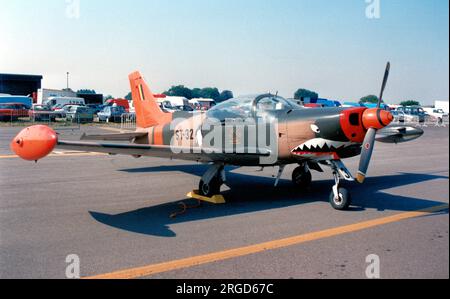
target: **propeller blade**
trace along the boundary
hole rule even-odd
[[[363,183],[365,180],[369,166],[372,156],[375,143],[376,133],[377,135],[377,130],[373,128],[370,128],[367,133],[363,144],[360,162],[357,178],[358,183]]]
[[[371,160],[375,144],[377,132],[377,128],[371,127],[366,134],[362,147],[360,162],[357,177],[357,181],[362,184],[365,181]],[[377,109],[381,109],[381,105],[383,102],[383,98],[384,92],[389,78],[390,70],[390,66],[391,68],[390,62],[388,62],[386,68],[382,85],[379,100],[377,105]],[[379,110],[378,111],[378,118],[380,115]]]
[[[380,95],[378,103],[377,108],[380,108],[382,103],[383,103],[383,98],[384,92],[386,87],[390,72],[390,62],[388,62],[386,68],[384,77],[383,81]]]

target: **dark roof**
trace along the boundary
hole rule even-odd
[[[8,74],[0,73],[0,82],[1,80],[16,81],[36,81],[44,79],[42,75],[33,75],[15,74]]]

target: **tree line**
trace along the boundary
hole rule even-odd
[[[175,96],[184,97],[188,99],[201,98],[206,98],[215,100],[217,102],[221,102],[225,101],[234,97],[233,92],[229,90],[225,90],[220,92],[218,88],[213,87],[201,88],[197,88],[191,89],[183,85],[179,85],[177,86],[173,86],[168,90],[163,93],[168,96]]]
[[[188,99],[199,98],[209,98],[214,100],[218,103],[225,101],[234,97],[233,92],[229,90],[225,90],[220,92],[218,88],[206,87],[208,88],[197,88],[191,89],[183,85],[176,85],[178,86],[173,86],[168,90],[162,93],[167,96],[171,96],[184,97]],[[315,100],[319,99],[319,95],[317,92],[302,88],[299,88],[294,94],[294,99],[298,100],[302,100],[308,98],[314,101]],[[367,95],[369,96],[362,97],[359,101],[360,104],[370,103],[374,104],[378,103],[379,98],[375,95]],[[411,100],[403,101],[399,104],[402,106],[419,106],[421,105],[419,101]],[[131,92],[124,98],[131,100]]]
[[[229,90],[225,90],[220,92],[218,88],[213,87],[201,88],[197,88],[191,89],[183,85],[176,85],[178,86],[173,86],[168,90],[162,93],[167,96],[179,97],[183,97],[189,100],[196,98],[203,98],[212,99],[218,103],[225,101],[234,97],[233,92]],[[124,98],[131,101],[132,96],[130,91]]]
[[[369,95],[360,99],[360,104],[370,103],[374,104],[378,103],[379,99],[379,97],[374,95]],[[418,101],[412,100],[408,100],[406,101],[402,101],[400,104],[400,105],[405,107],[410,106],[421,106],[421,103]]]

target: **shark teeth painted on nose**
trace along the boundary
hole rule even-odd
[[[300,145],[295,149],[292,151],[293,153],[298,152],[305,152],[303,151],[312,152],[333,152],[353,144],[348,142],[343,142],[328,140],[320,138],[316,138],[308,141]]]

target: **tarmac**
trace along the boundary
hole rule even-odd
[[[333,183],[331,172],[313,173],[314,181],[309,192],[299,192],[289,179],[294,166],[287,167],[278,188],[273,188],[277,169],[267,168],[261,172],[254,168],[227,168],[228,183],[222,190],[227,204],[217,205],[206,203],[174,218],[168,216],[180,210],[180,202],[195,205],[185,194],[198,187],[199,178],[206,169],[205,165],[188,162],[71,152],[58,152],[36,163],[19,160],[9,149],[9,143],[21,128],[1,127],[0,132],[0,278],[66,278],[67,258],[71,254],[79,257],[82,278],[170,278],[193,279],[330,278],[367,278],[366,271],[371,264],[370,257],[378,256],[381,278],[449,278],[449,129],[429,127],[422,138],[406,144],[377,144],[366,184],[346,183],[353,197],[352,209],[344,212],[333,210],[327,200]],[[76,140],[84,133],[108,133],[100,128],[82,126],[80,130],[60,130],[61,139]],[[352,172],[356,171],[359,158],[343,161]]]

